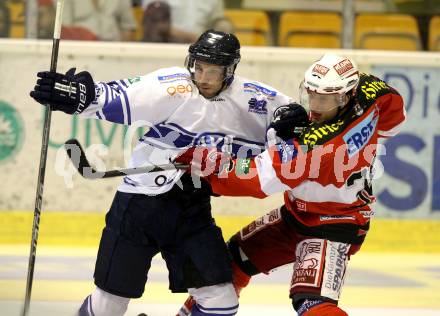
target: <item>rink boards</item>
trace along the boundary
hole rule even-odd
[[[389,253],[396,252],[440,253],[440,220],[409,220],[374,218],[362,252],[385,252]],[[44,212],[41,217],[39,242],[45,245],[65,246],[89,246],[98,245],[99,240],[104,223],[104,212]],[[33,212],[25,211],[7,211],[0,214],[0,244],[27,244],[30,240],[33,217]],[[221,228],[226,239],[257,217],[255,216],[215,215],[216,221]]]

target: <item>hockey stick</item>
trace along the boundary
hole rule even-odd
[[[45,108],[45,113],[42,137],[42,144],[40,156],[39,170],[36,194],[34,213],[32,232],[32,236],[30,248],[30,253],[28,265],[25,298],[22,312],[22,316],[27,316],[29,311],[32,287],[37,245],[39,230],[39,226],[42,204],[44,184],[48,144],[50,131],[51,117],[51,109],[48,104]],[[50,71],[56,72],[58,55],[61,30],[62,13],[64,5],[64,0],[57,0],[56,15],[54,29],[52,49]]]
[[[120,169],[111,170],[107,171],[98,171],[91,166],[87,158],[83,149],[78,140],[74,139],[69,139],[71,140],[66,141],[64,145],[68,155],[73,164],[81,175],[85,178],[89,179],[108,178],[136,174],[153,172],[178,169],[181,170],[186,169],[190,166],[183,164],[179,164],[153,165],[134,168]]]

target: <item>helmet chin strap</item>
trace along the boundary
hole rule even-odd
[[[347,107],[352,101],[355,101],[353,95],[349,96],[348,93],[344,95],[344,99],[346,97],[348,97],[347,103],[346,101],[343,105],[338,106],[337,112],[335,116],[336,117],[340,116],[340,115]]]
[[[219,90],[222,91],[229,87],[232,83],[234,79],[234,75],[232,75],[228,78],[223,80],[223,84],[221,89]]]
[[[233,80],[233,76],[227,79],[228,80],[223,80],[223,83],[221,87],[216,94],[211,97],[207,98],[210,99],[211,99],[217,96],[223,91],[227,89],[229,87]],[[194,83],[194,80],[193,81]]]
[[[234,79],[234,75],[233,75],[228,78],[223,80],[223,83],[221,87],[216,94],[211,97],[210,97],[206,99],[211,99],[217,96],[223,91],[227,89],[232,83]],[[195,83],[194,79],[191,80]]]
[[[227,69],[232,66],[226,67],[225,68],[225,74],[224,72],[225,79],[223,79],[222,85],[220,89],[218,90],[216,94],[206,99],[211,99],[217,96],[223,91],[231,85],[234,79],[234,73],[236,68],[235,64],[233,70]],[[190,62],[188,56],[185,61],[185,65],[188,70],[190,73],[192,82],[197,86],[197,82],[195,81],[194,74],[194,64],[191,68]],[[231,73],[228,78],[225,77],[229,74],[227,73],[229,72]]]

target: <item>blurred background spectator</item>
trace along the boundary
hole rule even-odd
[[[202,32],[211,28],[236,34],[243,46],[275,46],[313,48],[343,48],[416,51],[425,50],[440,51],[440,0],[318,0],[310,1],[304,0],[286,1],[242,0],[68,0],[65,4],[62,38],[84,40],[125,40],[149,42],[160,42],[189,43],[195,41]],[[34,36],[37,31],[34,26],[37,13],[32,5],[27,5],[37,0],[0,0],[0,37],[22,38]],[[38,0],[40,4],[39,13],[38,38],[52,38],[54,10],[48,6],[56,0]],[[26,22],[26,16],[33,18]]]
[[[53,36],[53,29],[54,27],[56,10],[52,0],[39,0],[38,13],[38,18],[37,37],[40,39],[51,39]],[[63,25],[61,32],[61,38],[69,40],[98,40],[97,36],[89,30],[83,27],[69,27]]]
[[[10,33],[10,14],[8,6],[7,8],[4,2],[0,2],[0,37],[9,37]]]
[[[224,16],[224,5],[223,0],[188,0],[184,1],[180,0],[166,0],[163,1],[169,4],[171,11],[171,34],[176,38],[180,38],[182,42],[195,42],[200,34],[211,27],[214,21]],[[153,2],[153,0],[143,0],[143,6],[147,7],[149,3]]]
[[[129,41],[134,40],[134,35],[137,25],[133,13],[131,0],[88,0],[74,1],[65,1],[63,17],[63,25],[70,27],[82,27],[87,29],[97,36],[99,40],[108,41]]]
[[[160,42],[164,43],[169,42],[183,42],[183,40],[179,38],[174,37],[171,33],[171,13],[170,6],[166,2],[162,1],[154,1],[149,3],[143,12],[142,24],[143,26],[143,31],[142,42]]]
[[[53,31],[55,19],[55,9],[52,0],[39,0],[38,7],[38,18],[37,37],[40,39],[51,39],[53,35]]]
[[[224,16],[222,17],[220,17],[213,21],[211,26],[209,27],[215,30],[227,33],[235,33],[235,28],[232,22],[228,17]]]

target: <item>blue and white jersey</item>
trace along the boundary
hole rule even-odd
[[[207,99],[202,96],[191,80],[189,72],[185,68],[173,67],[158,70],[138,78],[114,81],[106,83],[100,82],[96,83],[97,98],[80,116],[99,119],[122,124],[139,126],[146,125],[151,128],[139,141],[132,154],[129,167],[137,167],[152,164],[168,164],[183,148],[196,145],[213,146],[236,157],[244,157],[255,156],[264,150],[266,131],[271,121],[274,110],[279,106],[292,102],[291,98],[269,86],[237,76],[229,87],[214,98]],[[117,190],[124,192],[151,194],[159,194],[168,191],[179,179],[183,172],[176,170],[126,176]]]

